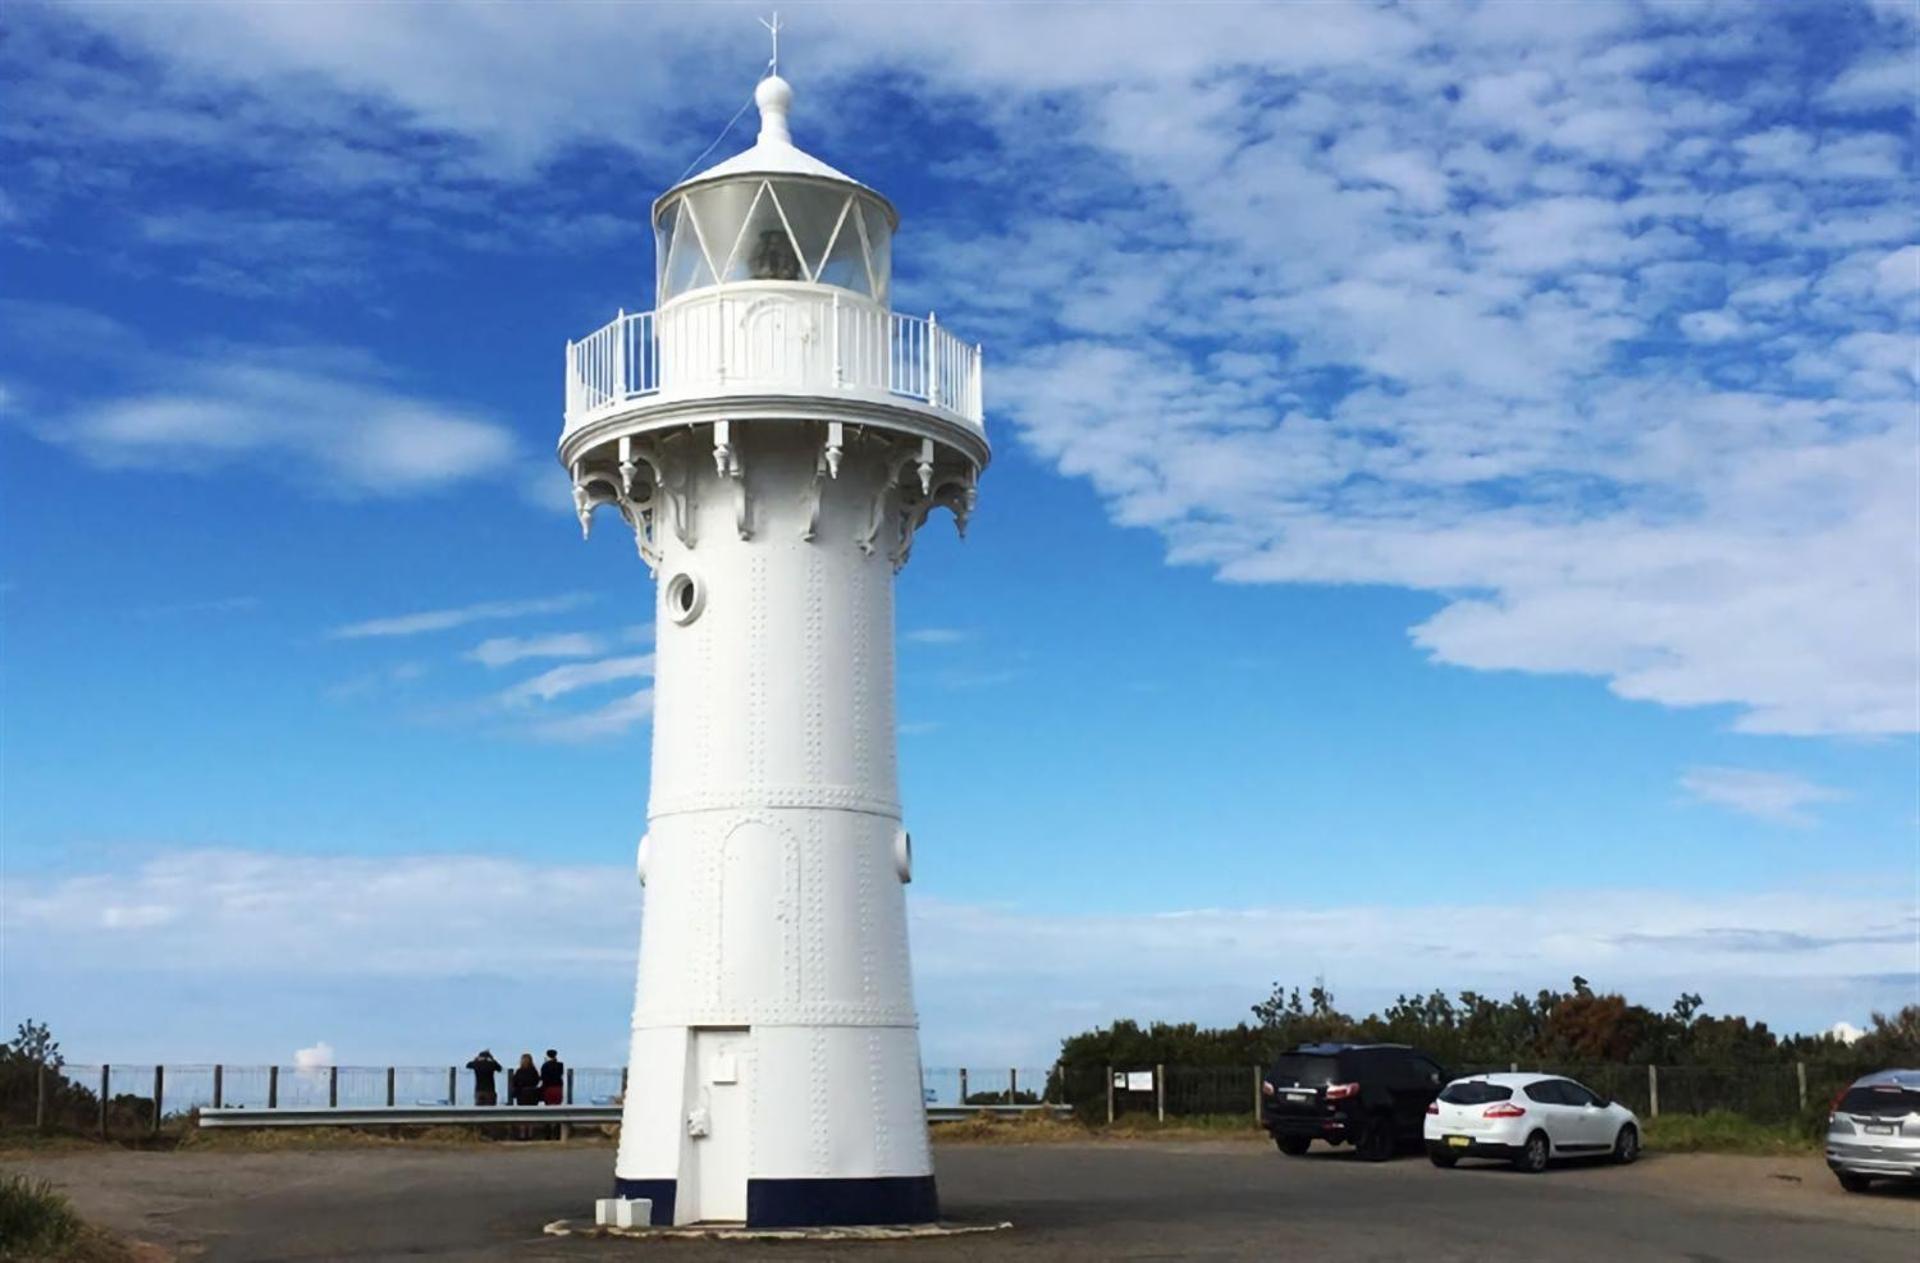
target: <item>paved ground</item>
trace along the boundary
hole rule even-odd
[[[1842,1193],[1818,1160],[1650,1155],[1636,1166],[1559,1168],[1537,1177],[1491,1167],[1437,1171],[1418,1156],[1374,1167],[1336,1152],[1289,1160],[1254,1142],[1208,1141],[1031,1145],[940,1145],[935,1151],[943,1205],[952,1219],[1014,1221],[1010,1233],[896,1244],[815,1245],[567,1240],[542,1236],[544,1222],[585,1215],[607,1183],[612,1151],[604,1147],[500,1144],[444,1149],[407,1147],[266,1152],[106,1152],[0,1157],[0,1169],[28,1169],[61,1185],[96,1223],[195,1257],[217,1260],[407,1259],[594,1259],[635,1254],[691,1260],[910,1257],[916,1260],[1310,1258],[1316,1260],[1591,1260],[1888,1261],[1920,1258],[1920,1194],[1895,1191],[1863,1197]]]

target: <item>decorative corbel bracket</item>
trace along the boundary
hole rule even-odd
[[[717,473],[732,484],[734,495],[736,528],[741,541],[752,538],[750,522],[748,494],[741,454],[732,442],[730,420],[714,423],[714,456]]]

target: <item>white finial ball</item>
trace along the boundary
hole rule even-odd
[[[776,74],[762,79],[755,89],[754,97],[761,114],[761,139],[792,143],[787,118],[793,95],[792,88],[788,82]]]

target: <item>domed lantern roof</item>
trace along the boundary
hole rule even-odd
[[[748,282],[788,282],[834,286],[886,304],[890,279],[890,243],[899,218],[890,203],[877,192],[794,146],[787,122],[794,91],[785,79],[773,73],[760,81],[754,95],[762,120],[754,146],[675,185],[654,203],[658,298],[662,307],[683,295],[718,285]]]

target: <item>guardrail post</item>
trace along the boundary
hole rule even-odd
[[[830,350],[833,385],[838,388],[844,385],[844,366],[842,361],[840,327],[841,311],[839,293],[837,288],[831,296],[830,325]]]
[[[1650,1064],[1648,1065],[1649,1116],[1657,1118],[1659,1114],[1659,1099],[1657,1065]]]
[[[329,1108],[338,1108],[338,1066],[329,1066]]]
[[[396,1105],[396,1069],[390,1065],[386,1071],[386,1104],[390,1109]]]
[[[1106,1114],[1107,1122],[1110,1126],[1115,1120],[1114,1068],[1109,1064],[1106,1068]]]
[[[927,327],[925,352],[927,365],[927,403],[935,404],[938,397],[939,381],[937,345],[938,326],[936,313],[930,312]]]
[[[268,1097],[267,1108],[273,1109],[278,1107],[278,1090],[279,1068],[277,1064],[269,1066],[268,1091]]]
[[[1803,1111],[1807,1108],[1807,1082],[1806,1069],[1804,1061],[1796,1061],[1795,1065],[1797,1084],[1799,1108]]]
[[[43,1131],[45,1127],[47,1076],[45,1062],[37,1062],[36,1068],[35,1119],[34,1124],[36,1131]]]
[[[968,1103],[967,1099],[969,1094],[968,1085],[968,1071],[964,1067],[959,1070],[959,1104],[964,1105]]]
[[[154,1071],[154,1100],[151,1124],[151,1134],[157,1136],[159,1132],[163,1108],[164,1080],[164,1066],[156,1065]]]
[[[1156,1109],[1158,1122],[1165,1122],[1165,1090],[1164,1065],[1156,1063],[1155,1070]]]
[[[104,1141],[108,1136],[108,1109],[110,1078],[110,1065],[102,1063],[100,1077],[99,1106],[99,1134]]]
[[[626,347],[627,335],[626,314],[623,307],[618,309],[614,327],[614,344],[611,368],[611,383],[614,402],[622,400],[627,396],[626,375]]]
[[[213,1071],[213,1089],[212,1106],[217,1109],[223,1107],[223,1064],[215,1064]]]

